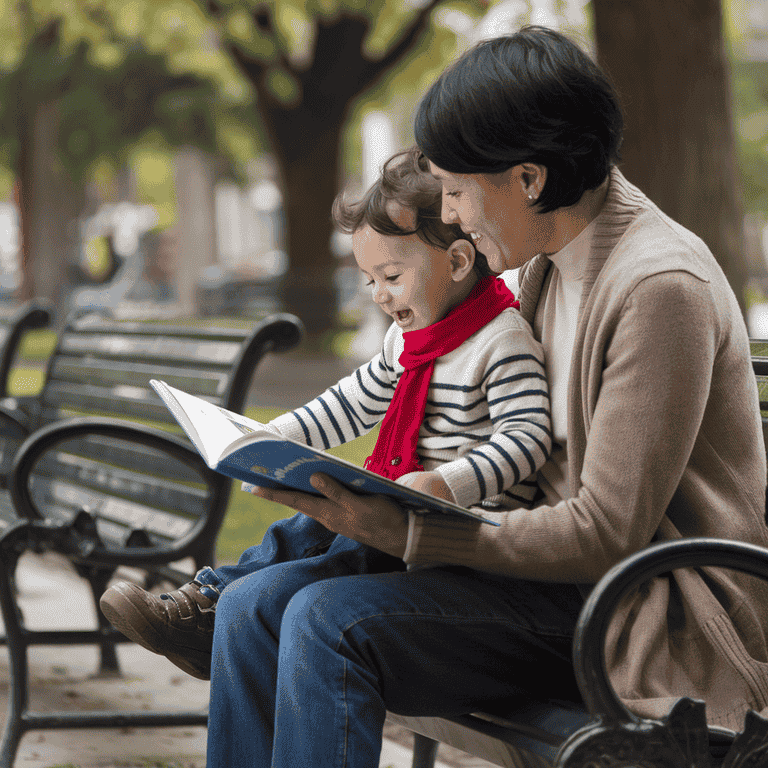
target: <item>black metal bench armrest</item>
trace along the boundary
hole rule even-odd
[[[0,489],[4,491],[7,487],[7,480],[11,470],[11,464],[14,453],[18,446],[31,432],[34,418],[29,409],[23,407],[23,403],[19,399],[6,397],[0,400]],[[0,514],[0,518],[7,520],[12,513],[9,508],[7,494],[1,494],[0,498],[3,504],[3,510]]]
[[[605,638],[610,621],[621,600],[633,589],[653,577],[680,568],[723,567],[747,573],[768,580],[768,549],[736,541],[710,538],[692,538],[653,544],[616,565],[600,580],[586,601],[581,613],[574,638],[573,655],[576,678],[587,709],[598,720],[572,736],[562,747],[557,766],[589,766],[595,754],[611,743],[613,751],[620,750],[628,766],[634,758],[649,766],[665,765],[675,741],[688,738],[690,748],[696,741],[702,760],[709,759],[707,751],[714,749],[731,759],[737,754],[758,750],[763,754],[768,746],[768,722],[754,713],[748,713],[744,731],[738,735],[725,728],[707,726],[703,702],[682,698],[668,716],[659,721],[645,720],[629,711],[616,694],[608,678],[605,655]],[[650,749],[655,751],[655,758],[642,762]]]
[[[0,400],[0,432],[5,436],[18,438],[27,436],[30,432],[37,400],[36,396],[25,396],[21,397],[5,397]]]
[[[242,349],[234,366],[235,374],[230,381],[226,394],[222,399],[228,410],[241,413],[246,400],[249,383],[260,360],[267,353],[283,353],[292,349],[302,340],[304,328],[300,320],[292,314],[278,313],[269,316],[262,321],[247,345]]]
[[[4,341],[0,349],[0,397],[6,396],[8,377],[22,336],[29,330],[45,327],[50,323],[52,315],[52,307],[50,303],[41,299],[28,301],[20,306],[9,319],[7,324],[9,329],[8,336]]]
[[[208,484],[214,499],[211,508],[221,512],[199,519],[184,536],[166,546],[126,546],[97,544],[89,554],[88,562],[108,566],[133,565],[139,567],[155,566],[182,559],[193,554],[199,541],[214,540],[220,526],[229,494],[229,479],[209,468],[199,454],[182,439],[154,428],[113,419],[93,417],[75,417],[42,427],[30,435],[21,446],[14,458],[12,470],[8,480],[8,489],[18,517],[41,521],[47,517],[36,505],[31,492],[29,479],[36,462],[50,449],[66,439],[97,436],[123,440],[163,452],[193,469]]]
[[[768,550],[758,546],[735,541],[710,538],[692,538],[654,544],[627,558],[612,568],[598,583],[586,601],[580,616],[573,644],[574,665],[578,684],[587,709],[593,714],[626,721],[638,721],[637,717],[627,710],[616,695],[607,677],[605,658],[605,636],[612,615],[622,599],[632,589],[653,577],[679,568],[712,566],[729,568],[768,579]]]

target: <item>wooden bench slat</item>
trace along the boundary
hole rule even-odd
[[[89,385],[79,387],[54,381],[46,391],[41,415],[46,422],[59,421],[63,414],[72,413],[80,414],[89,413],[101,415],[116,415],[123,418],[171,423],[167,410],[155,396],[151,389],[125,386],[120,388]]]
[[[104,360],[120,360],[133,359],[139,361],[158,361],[193,362],[198,365],[211,364],[218,366],[231,365],[242,347],[240,343],[228,341],[189,339],[167,336],[157,338],[141,337],[114,337],[86,334],[67,336],[62,342],[61,351],[73,355],[77,353]]]
[[[115,335],[157,336],[161,334],[227,340],[242,342],[250,336],[253,329],[252,323],[227,326],[201,324],[197,318],[187,324],[162,321],[154,321],[118,320],[99,312],[79,316],[70,326],[79,333],[85,331],[96,334]]]
[[[114,385],[145,386],[150,379],[161,379],[174,386],[192,388],[201,394],[221,398],[229,381],[228,371],[201,368],[196,366],[183,367],[166,361],[161,364],[150,364],[131,362],[113,361],[106,367],[103,362],[87,358],[65,358],[57,358],[48,374],[50,386],[56,381],[80,384],[87,384],[96,380],[102,386]]]
[[[135,470],[138,465],[144,474],[162,476],[169,472],[169,458],[165,452],[139,445],[130,445],[117,440],[112,440],[99,435],[92,435],[84,438],[71,438],[59,445],[60,451],[65,454],[70,453],[79,456],[97,456],[100,462]],[[173,477],[180,482],[205,488],[205,481],[195,469],[175,460],[173,466]]]
[[[177,516],[187,519],[196,519],[205,513],[209,496],[204,487],[186,482],[175,482],[166,476],[153,476],[134,470],[111,466],[82,456],[58,452],[52,455],[48,453],[35,468],[32,480],[35,490],[43,477],[50,478],[50,481],[65,480],[71,485],[77,483],[94,498],[118,496],[127,499],[140,499],[145,503],[151,503],[160,509],[174,512]]]
[[[192,528],[194,521],[189,519],[183,519],[177,516],[152,507],[116,498],[96,498],[85,488],[60,480],[49,480],[44,486],[41,498],[47,505],[58,507],[60,516],[64,510],[76,514],[81,509],[88,509],[99,519],[103,518],[119,525],[123,534],[126,530],[142,529],[162,535],[164,539],[171,540],[181,538]],[[35,481],[35,491],[37,494],[39,483]]]

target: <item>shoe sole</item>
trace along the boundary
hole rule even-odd
[[[166,657],[174,664],[188,674],[200,680],[210,680],[210,671],[211,656],[194,649],[185,649],[187,656],[182,656],[175,652],[176,646],[169,646],[157,628],[149,621],[144,613],[135,606],[128,595],[121,591],[119,585],[103,596],[100,602],[100,608],[111,624],[129,639],[149,651]],[[193,657],[191,662],[189,656]]]

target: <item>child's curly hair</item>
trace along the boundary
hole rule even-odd
[[[441,218],[442,196],[441,184],[430,172],[427,158],[417,146],[394,154],[385,164],[379,178],[359,200],[350,201],[344,192],[334,200],[332,215],[335,223],[342,233],[352,234],[367,225],[380,234],[387,236],[406,236],[416,234],[426,244],[445,250],[458,239],[466,240],[474,245],[470,237],[463,232],[458,224],[445,224]],[[403,228],[391,218],[392,203],[414,211],[416,220],[414,229]],[[480,277],[494,274],[489,267],[485,256],[476,250],[474,269]]]

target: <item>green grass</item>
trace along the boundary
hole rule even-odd
[[[34,395],[42,388],[44,373],[42,369],[17,366],[11,373],[9,379],[9,394],[13,396]]]
[[[53,351],[55,346],[57,337],[55,331],[46,329],[27,331],[20,342],[18,354],[20,359],[39,362],[47,359]]]

